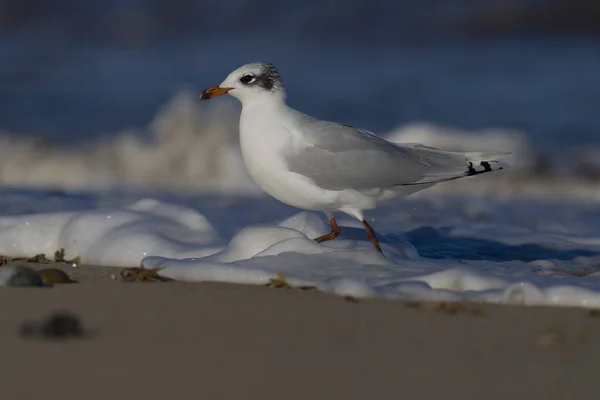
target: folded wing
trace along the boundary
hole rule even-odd
[[[485,153],[460,153],[444,151],[418,144],[399,145],[386,141],[367,131],[355,127],[329,122],[312,119],[305,121],[300,128],[302,136],[308,145],[296,153],[288,154],[288,167],[292,171],[312,179],[319,187],[329,190],[341,190],[345,189],[364,190],[379,188],[390,188],[394,186],[428,184],[469,176],[504,168],[505,165],[495,160],[488,160]],[[505,157],[507,153],[489,154],[494,157]]]

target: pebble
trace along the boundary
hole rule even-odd
[[[0,268],[0,286],[16,286],[20,287],[27,286],[44,286],[44,282],[41,274],[30,267],[20,265],[4,266]]]
[[[23,323],[20,330],[20,335],[24,337],[31,337],[43,339],[57,339],[80,338],[86,335],[80,318],[69,312],[56,312],[45,319],[40,321],[31,321]]]
[[[40,274],[45,285],[49,285],[71,283],[78,283],[70,278],[68,274],[62,270],[57,268],[46,268],[38,271]]]

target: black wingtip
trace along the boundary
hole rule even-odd
[[[483,167],[483,169],[477,169],[473,166],[473,162],[469,162],[468,168],[466,176],[472,176],[488,172],[491,172],[495,170],[502,170],[504,166],[500,165],[499,165],[494,169],[491,165],[489,161],[483,161],[479,162],[479,167]]]

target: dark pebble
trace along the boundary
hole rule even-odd
[[[21,327],[20,334],[24,337],[34,337],[44,339],[59,339],[80,338],[85,336],[85,334],[80,318],[68,312],[59,312],[52,315],[46,319],[41,321],[37,321],[25,322]]]

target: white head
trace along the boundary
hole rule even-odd
[[[261,62],[262,63],[255,63],[247,64],[233,71],[220,85],[211,87],[203,91],[200,97],[201,100],[209,99],[227,93],[237,98],[242,104],[261,98],[285,98],[285,92],[282,80],[278,71],[273,64]]]

